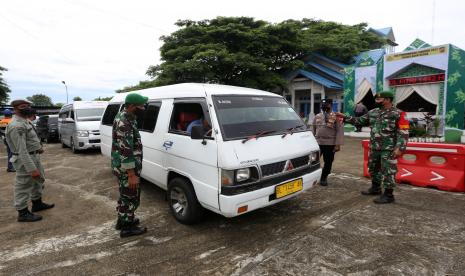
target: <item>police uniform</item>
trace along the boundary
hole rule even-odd
[[[121,229],[121,236],[129,236],[143,233],[147,230],[135,227],[140,222],[136,219],[134,214],[140,203],[140,186],[138,185],[136,189],[129,188],[129,176],[127,170],[134,170],[135,175],[139,177],[142,169],[142,147],[141,138],[137,126],[136,115],[127,111],[126,107],[122,111],[117,114],[114,120],[112,136],[111,165],[113,173],[118,179],[119,191],[119,197],[116,209],[118,213],[118,217],[116,229]],[[131,104],[140,105],[147,102],[147,97],[143,97],[139,94],[131,93],[126,98],[126,106]]]
[[[7,172],[15,172],[14,168],[10,160],[12,156],[12,153],[9,147],[5,137],[6,126],[11,122],[13,113],[8,109],[3,112],[5,116],[4,118],[0,120],[0,135],[6,147],[7,151]]]
[[[394,201],[392,193],[396,185],[395,178],[397,171],[397,158],[394,153],[394,150],[398,149],[401,151],[405,151],[408,138],[408,134],[409,124],[405,117],[406,114],[393,106],[390,108],[376,108],[371,110],[366,114],[358,118],[347,116],[344,121],[357,125],[371,127],[370,140],[370,152],[368,166],[369,171],[372,178],[372,187],[367,191],[361,193],[365,195],[372,195],[381,194],[381,187],[384,187],[384,193],[380,200],[375,200],[376,203],[388,203]],[[392,92],[385,91],[377,94],[377,97],[388,98],[393,98],[394,96]]]
[[[54,207],[54,204],[47,204],[42,202],[42,195],[43,185],[45,181],[45,177],[44,170],[41,164],[40,157],[40,153],[43,152],[41,143],[31,123],[23,116],[16,114],[6,128],[6,140],[12,152],[11,161],[16,171],[16,179],[14,189],[14,204],[19,213],[18,220],[23,222],[40,220],[41,216],[33,214],[28,210],[28,200],[32,199],[32,212],[37,212]],[[12,102],[13,107],[29,102],[22,100],[17,100]],[[40,173],[40,177],[34,178],[30,174],[36,171]]]
[[[312,127],[312,131],[319,145],[321,154],[323,155],[324,165],[320,181],[320,185],[325,186],[327,185],[327,177],[331,172],[332,164],[334,160],[335,150],[335,146],[339,146],[343,144],[344,132],[342,122],[337,118],[335,113],[331,111],[327,112],[323,111],[315,116],[313,122]],[[324,99],[322,103],[332,105],[332,100],[328,99]]]

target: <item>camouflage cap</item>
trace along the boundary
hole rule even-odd
[[[126,104],[130,104],[141,105],[147,103],[148,99],[148,97],[143,96],[137,93],[131,93],[126,96],[125,101]]]
[[[324,104],[332,104],[333,102],[333,100],[329,98],[325,98],[324,100],[323,98],[321,102]]]
[[[377,98],[394,98],[394,93],[390,91],[380,91],[382,92],[378,92],[376,95]]]
[[[26,100],[22,99],[17,99],[19,100],[15,100],[11,102],[11,106],[15,108],[16,107],[23,104],[27,104],[31,105],[32,103]]]

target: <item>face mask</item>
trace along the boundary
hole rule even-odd
[[[384,104],[383,106],[383,101],[379,102],[375,102],[375,107],[379,108],[383,108]]]
[[[139,108],[138,106],[135,110],[134,115],[135,113],[136,117],[141,118],[143,118],[144,114],[144,110],[145,112],[144,108]]]
[[[323,111],[328,113],[328,112],[332,111],[331,110],[330,106],[323,106]]]
[[[19,112],[22,116],[27,117],[31,116],[32,114],[32,108],[28,107],[29,108],[19,109]]]

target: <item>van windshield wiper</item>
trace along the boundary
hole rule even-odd
[[[280,137],[282,138],[286,137],[288,133],[289,134],[292,135],[296,129],[297,129],[304,126],[305,125],[300,124],[302,125],[298,125],[291,128],[286,129],[286,132]]]
[[[246,143],[248,141],[252,139],[257,139],[262,136],[276,132],[276,130],[272,130],[268,131],[265,131],[259,132],[253,135],[249,136],[242,140],[242,143]]]

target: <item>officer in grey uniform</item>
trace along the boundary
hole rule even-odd
[[[53,208],[55,204],[47,204],[42,201],[42,192],[44,181],[44,170],[40,161],[40,154],[43,153],[41,142],[28,119],[32,112],[31,103],[24,100],[16,100],[11,102],[16,114],[6,128],[6,140],[13,154],[11,161],[16,171],[16,179],[14,189],[14,201],[15,207],[18,211],[18,222],[29,222],[41,220],[42,216],[31,213],[48,209]],[[30,198],[32,201],[32,212],[28,208],[28,202]]]

